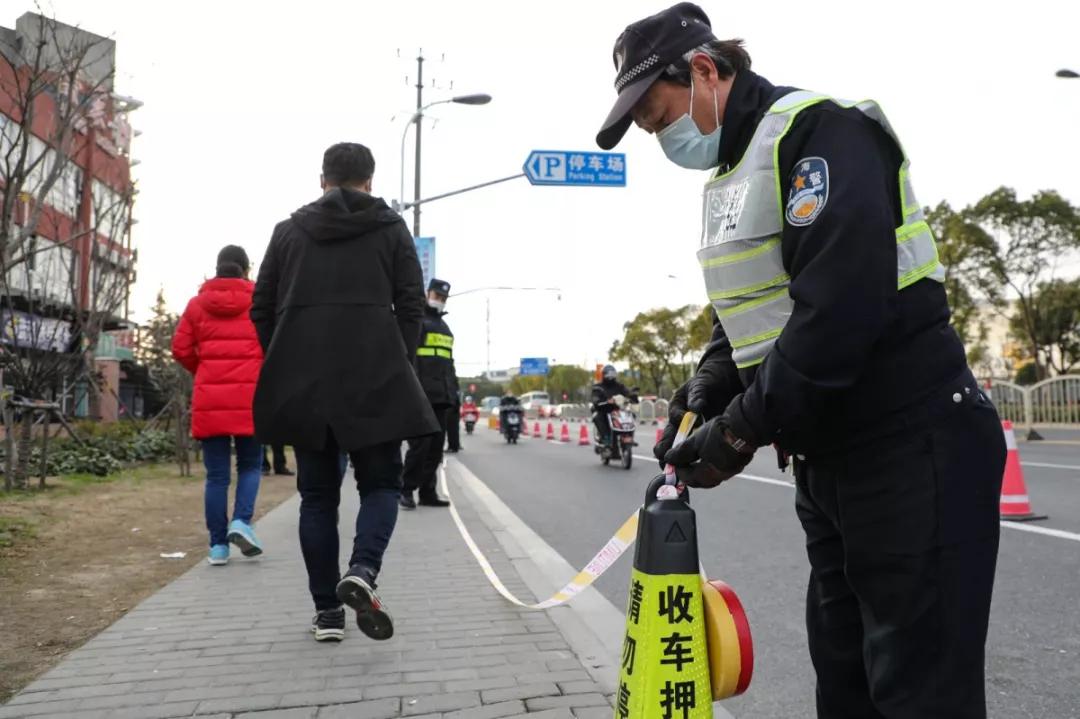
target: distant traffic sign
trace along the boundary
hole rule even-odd
[[[536,150],[531,153],[525,162],[523,169],[531,184],[538,185],[624,187],[626,184],[626,165],[625,154],[617,153],[560,151],[546,151]]]
[[[545,376],[548,374],[548,360],[545,356],[544,358],[522,358],[520,362],[520,375],[525,376],[530,376],[534,375]]]

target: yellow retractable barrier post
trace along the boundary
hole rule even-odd
[[[649,485],[643,507],[639,511],[638,534],[629,592],[619,685],[614,715],[616,719],[711,719],[712,695],[701,580],[697,550],[695,513],[688,504],[688,490],[675,499],[657,499],[657,492],[665,483],[665,475],[658,475]]]

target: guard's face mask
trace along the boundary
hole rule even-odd
[[[446,311],[445,310],[446,301],[429,298],[427,301],[428,306],[440,312]]]
[[[689,111],[656,135],[667,158],[682,168],[704,170],[716,167],[719,163],[719,151],[721,127],[718,111],[718,98],[714,88],[713,94],[716,129],[708,135],[703,135],[692,116],[694,91],[694,81],[691,77],[690,104]]]

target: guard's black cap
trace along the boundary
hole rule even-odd
[[[427,289],[430,293],[432,291],[449,298],[451,286],[449,282],[433,278],[430,281]]]
[[[618,98],[596,138],[597,144],[604,150],[613,149],[622,138],[631,123],[630,112],[667,66],[677,61],[688,52],[701,45],[715,39],[708,18],[702,9],[693,3],[683,2],[628,26],[616,41],[613,54],[617,75],[615,82]]]

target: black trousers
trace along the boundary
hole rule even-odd
[[[454,451],[460,451],[461,447],[460,440],[460,421],[461,419],[459,406],[452,406],[447,410],[446,417],[446,426],[447,448]]]
[[[819,719],[985,719],[984,654],[999,540],[999,497],[1006,450],[998,414],[975,386],[949,387],[943,402],[948,408],[919,431],[909,432],[838,459],[796,461],[796,509],[805,531],[811,568],[806,613],[811,658],[817,674],[817,710]]]
[[[264,471],[271,471],[271,466],[268,454],[268,448],[272,450],[273,462],[272,468],[274,472],[279,473],[287,468],[284,445],[278,444],[273,445],[263,445],[263,458],[262,462]]]
[[[404,465],[404,492],[410,494],[418,490],[421,501],[437,498],[436,485],[437,480],[436,473],[442,461],[446,434],[448,406],[434,406],[434,413],[440,424],[440,433],[409,440]]]
[[[334,592],[340,579],[338,522],[341,488],[347,467],[344,455],[331,435],[322,451],[295,449],[297,464],[297,487],[301,497],[299,531],[302,552],[309,579],[309,589],[317,610],[332,609],[341,605]],[[349,452],[360,500],[349,566],[362,568],[377,576],[396,524],[402,477],[400,442],[390,442]]]

